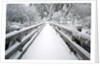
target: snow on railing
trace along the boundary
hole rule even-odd
[[[79,45],[76,43],[72,41],[72,39],[65,34],[60,30],[59,31],[59,27],[60,29],[64,29],[65,31],[69,31],[73,36],[73,32],[72,28],[69,28],[69,29],[54,23],[51,23],[51,26],[52,24],[55,29],[61,36],[68,44],[73,50],[85,60],[89,60],[90,58],[90,53],[83,48]],[[80,40],[80,39],[79,38],[79,40]]]
[[[90,36],[88,34],[80,32],[76,29],[75,28],[71,28],[66,26],[67,27],[54,23],[50,23],[60,29],[64,29],[62,30],[69,32],[69,34],[71,34],[73,38],[77,39],[78,40],[90,48],[91,47],[90,44]]]
[[[28,27],[22,29],[18,31],[11,32],[6,35],[6,39],[9,39],[16,36],[16,35],[20,35],[18,34],[26,32],[29,30],[36,28],[44,23],[41,23],[39,24]]]
[[[17,31],[16,32],[14,31],[14,32],[12,32],[6,35],[6,40],[8,40],[8,39],[14,39],[12,37],[16,38],[16,36],[17,36],[22,33],[24,34],[25,32],[30,31],[31,29],[35,29],[28,34],[21,40],[21,42],[18,42],[7,49],[5,52],[5,59],[9,59],[10,57],[13,56],[17,51],[20,51],[21,52],[21,54],[19,54],[18,59],[23,54],[23,52],[25,52],[25,51],[27,48],[30,45],[36,36],[39,34],[40,30],[43,28],[44,25],[44,23],[40,23],[40,24],[35,25],[22,29],[21,30]],[[26,46],[27,45],[26,49],[23,49],[25,45]],[[27,45],[27,43],[29,44]],[[35,35],[35,34],[37,34]],[[33,36],[35,36],[33,37]],[[32,38],[32,39],[31,39]],[[28,42],[29,42],[29,43]]]
[[[18,31],[14,31],[7,34],[6,35],[6,49],[8,49],[10,43],[11,46],[10,41],[12,41],[12,39],[16,41],[16,39],[20,42],[23,36],[27,34],[29,31],[33,30],[39,26],[43,24],[44,23],[38,23],[40,24],[29,26],[31,27],[26,27],[22,29],[21,29]]]

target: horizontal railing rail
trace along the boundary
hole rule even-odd
[[[25,53],[26,50],[29,46],[39,33],[42,28],[43,28],[44,24],[45,23],[42,23],[38,24],[34,26],[28,27],[24,29],[22,29],[13,33],[13,34],[10,33],[6,35],[6,40],[9,39],[14,39],[12,37],[18,36],[19,34],[23,33],[24,34],[26,32],[32,30],[30,29],[35,29],[33,30],[29,33],[23,38],[22,38],[21,42],[19,42],[15,44],[8,48],[5,52],[5,59],[9,59],[10,58],[18,51],[19,51],[19,54],[17,58],[22,58],[20,57],[24,54],[22,53]],[[26,45],[26,49],[24,48]],[[10,36],[10,34],[11,34],[11,35]],[[27,44],[28,44],[28,45],[27,46]]]
[[[64,30],[69,32],[69,34],[70,32],[72,36],[73,34],[72,28],[71,30],[69,27],[69,29],[54,23],[50,23],[54,28],[61,36],[64,40],[66,42],[67,42],[68,45],[78,54],[81,58],[85,60],[89,60],[90,58],[90,53],[83,48],[81,46],[74,42],[72,40],[70,37],[60,30],[58,29],[64,29]]]
[[[27,42],[29,43],[25,44],[25,46],[23,48],[22,54],[21,52],[20,55],[16,58],[20,59],[21,59],[21,58],[27,50],[32,43],[38,35],[42,29],[43,28],[39,29],[37,33],[33,34],[35,35],[31,37],[33,38],[29,39],[31,40]]]
[[[66,27],[55,23],[51,23],[51,25],[52,25],[67,32],[74,38],[78,40],[90,48],[91,47],[90,43],[91,39],[90,41],[90,36],[89,35],[85,33],[85,34],[78,31],[77,29],[73,28]],[[79,35],[76,35],[77,34]]]
[[[27,32],[29,30],[36,28],[44,23],[41,23],[39,24],[28,27],[25,28],[18,31],[11,32],[6,35],[6,40],[16,36],[20,34],[21,33]]]

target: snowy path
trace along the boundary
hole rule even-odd
[[[56,59],[63,60],[76,60],[77,58],[76,57],[69,49],[62,39],[56,32],[53,27],[48,24],[45,25],[45,26],[38,36],[35,40],[34,42],[33,40],[33,43],[26,52],[23,56],[22,59],[37,59],[42,60],[40,59],[45,59],[48,60],[46,59],[58,60]]]

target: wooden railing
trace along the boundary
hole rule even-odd
[[[21,30],[12,32],[7,34],[6,37],[6,42],[10,42],[8,41],[18,38],[20,35],[25,34],[27,35],[23,36],[25,37],[21,39],[20,42],[15,43],[15,44],[8,48],[5,52],[5,59],[13,58],[13,57],[19,59],[20,59],[25,52],[31,44],[36,37],[39,33],[43,27],[44,25],[44,23],[40,23],[40,24],[35,25],[22,29]],[[15,53],[16,55],[17,56],[14,55]],[[16,57],[14,57],[14,56],[15,56]]]
[[[90,58],[90,53],[83,48],[83,47],[76,43],[77,42],[72,41],[72,38],[75,38],[81,42],[83,42],[83,44],[84,44],[89,47],[90,47],[90,37],[87,35],[83,35],[78,31],[74,29],[65,27],[61,25],[54,23],[50,23],[54,28],[61,36],[64,40],[66,43],[67,41],[68,46],[70,46],[75,52],[76,53],[83,59],[85,60],[89,60]],[[78,33],[78,36],[73,34],[76,33],[74,32]],[[66,34],[67,32],[68,34],[69,35]],[[64,32],[63,33],[63,31],[64,31]]]

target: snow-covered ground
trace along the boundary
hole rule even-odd
[[[26,52],[21,59],[34,59],[32,60],[36,59],[41,60],[42,59],[43,60],[47,59],[46,60],[52,59],[53,60],[58,60],[56,59],[63,60],[77,60],[77,57],[72,53],[63,40],[59,35],[57,32],[56,34],[56,32],[52,26],[51,26],[47,23],[43,29],[35,40]]]

